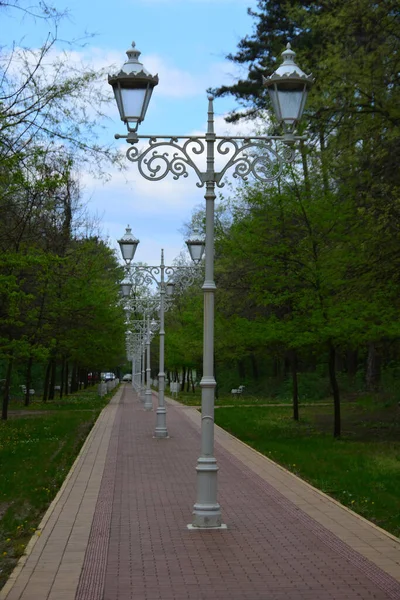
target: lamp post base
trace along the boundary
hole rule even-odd
[[[208,530],[227,530],[228,528],[226,524],[222,524],[219,526],[212,526],[214,527],[208,526],[198,526],[191,524],[187,524],[187,529],[191,531]]]
[[[169,437],[166,425],[166,411],[165,407],[158,407],[156,413],[156,425],[154,435],[153,437],[158,438],[165,438]]]
[[[207,457],[201,456],[198,460],[196,468],[197,474],[197,500],[193,508],[193,516],[192,529],[216,529],[227,528],[222,523],[222,519],[220,506],[217,500],[217,478],[218,468],[215,457]]]
[[[153,409],[152,394],[151,390],[147,391],[147,389],[145,394],[144,409],[147,410],[151,410]]]

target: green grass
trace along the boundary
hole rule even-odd
[[[215,412],[215,422],[243,441],[371,521],[395,535],[400,536],[400,409],[396,406],[385,408],[380,404],[360,401],[360,403],[342,404],[343,436],[339,439],[333,439],[333,412],[330,406],[303,406],[300,411],[301,420],[297,423],[293,421],[290,407],[249,407],[221,408]]]
[[[291,405],[291,398],[282,398],[266,397],[261,394],[258,395],[245,392],[241,395],[235,396],[231,394],[219,394],[218,398],[216,398],[215,407],[228,406],[252,405],[256,406],[261,405],[287,404]],[[197,388],[194,394],[191,392],[180,392],[177,396],[172,394],[166,394],[176,399],[181,403],[188,406],[201,406],[201,389]],[[313,403],[324,403],[328,401],[325,399],[323,400],[313,401]],[[305,405],[309,401],[304,401]]]
[[[30,538],[35,532],[46,509],[56,494],[102,408],[106,405],[112,394],[102,398],[98,397],[95,388],[90,389],[73,395],[64,400],[44,403],[35,402],[27,408],[20,403],[11,403],[9,420],[0,422],[0,590],[19,558],[23,553]]]

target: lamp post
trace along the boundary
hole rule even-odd
[[[201,454],[197,462],[197,492],[193,512],[192,528],[223,528],[220,506],[217,499],[217,478],[218,468],[214,455],[214,399],[216,382],[214,376],[214,296],[216,287],[214,281],[214,216],[215,186],[223,187],[222,179],[229,169],[233,169],[233,176],[245,179],[251,174],[260,182],[271,182],[279,179],[285,164],[294,160],[293,142],[304,138],[294,134],[295,127],[301,118],[307,95],[313,81],[312,75],[306,75],[294,61],[295,54],[288,45],[282,54],[284,61],[270,77],[264,78],[264,84],[268,91],[279,123],[283,126],[284,132],[282,136],[249,136],[245,137],[217,136],[214,131],[213,96],[208,96],[208,120],[207,131],[204,136],[155,135],[147,136],[137,135],[138,124],[143,121],[153,89],[158,83],[158,76],[151,76],[138,60],[140,54],[132,43],[133,50],[127,51],[128,59],[118,74],[108,77],[113,88],[122,121],[127,125],[128,135],[116,135],[116,139],[125,138],[131,145],[127,151],[128,159],[137,164],[140,174],[149,181],[159,181],[171,172],[175,180],[188,175],[188,167],[195,172],[199,180],[197,187],[205,187],[206,219],[204,306],[203,375],[200,385],[202,389]],[[227,158],[223,169],[215,171],[215,152]],[[206,170],[202,172],[195,160],[202,154],[206,154]],[[142,150],[135,145],[142,139],[148,140],[148,146]],[[278,141],[284,142],[281,155],[273,145]]]
[[[137,333],[133,334],[130,330],[126,332],[127,342],[126,344],[127,348],[127,354],[128,360],[132,360],[132,387],[136,390],[134,391],[139,391],[140,387],[138,383],[137,378],[139,373],[138,368],[138,363],[140,368],[141,360],[141,335]]]
[[[166,295],[171,296],[174,291],[174,286],[173,279],[178,273],[181,280],[184,279],[186,284],[192,283],[197,272],[193,267],[181,266],[166,266],[164,262],[164,251],[162,248],[160,266],[147,266],[127,264],[134,271],[136,276],[141,275],[141,283],[148,283],[155,282],[158,288],[160,296],[159,307],[160,324],[159,335],[159,362],[158,385],[158,406],[156,412],[156,424],[154,434],[154,438],[168,438],[168,433],[166,419],[165,392],[165,325]],[[204,249],[204,242],[200,239],[196,239],[186,241],[193,260],[192,252],[194,252],[195,260],[195,264],[199,264],[201,260]],[[118,242],[120,246],[122,255],[126,261],[125,257],[128,253],[125,244],[130,247],[134,238],[128,225],[124,235]],[[194,250],[191,250],[191,245],[193,245]]]
[[[150,321],[150,316],[143,316],[143,320],[134,320],[129,323],[138,330],[140,335],[142,355],[141,365],[141,372],[142,376],[141,379],[140,398],[144,403],[145,410],[152,410],[152,396],[150,378],[151,380],[150,351],[150,347],[152,336],[159,324],[154,320]]]

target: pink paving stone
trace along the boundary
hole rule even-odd
[[[195,468],[200,446],[200,433],[179,408],[168,406],[167,422],[170,439],[154,439],[155,412],[146,412],[130,387],[126,385],[118,410],[76,600],[370,600],[400,600],[400,584],[373,564],[349,547],[293,504],[222,447],[216,444],[216,456],[219,467],[219,499],[228,531],[190,531],[185,527],[192,519],[191,512],[195,499],[196,472]]]

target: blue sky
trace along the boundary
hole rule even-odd
[[[111,1],[68,0],[69,17],[61,22],[59,37],[67,39],[81,36],[88,31],[96,34],[81,51],[84,60],[99,66],[121,66],[126,58],[125,52],[134,40],[138,49],[142,52],[141,59],[145,66],[152,74],[158,71],[160,83],[155,89],[145,120],[140,129],[140,134],[187,134],[205,132],[207,113],[206,88],[233,82],[239,73],[237,67],[224,58],[230,52],[235,53],[240,39],[253,31],[253,19],[247,15],[247,7],[256,8],[256,0],[115,0]],[[128,170],[122,174],[110,169],[111,179],[105,184],[97,181],[87,173],[83,173],[84,197],[89,203],[89,211],[100,218],[102,232],[116,248],[115,240],[123,234],[128,222],[140,242],[135,259],[150,264],[159,264],[161,247],[165,249],[166,264],[170,264],[185,246],[180,230],[189,219],[193,209],[203,203],[203,190],[197,188],[194,176],[176,182],[169,176],[161,182],[148,182],[139,175],[135,164],[128,162]],[[6,43],[23,41],[26,46],[35,47],[43,41],[46,31],[39,23],[33,28],[27,19],[22,21],[15,14],[1,15],[2,21],[7,22],[7,39],[3,38]],[[235,128],[224,123],[223,116],[236,105],[232,99],[215,100],[216,126],[218,133],[248,131],[249,125],[245,124]],[[119,119],[116,108],[112,107],[103,135],[104,142],[112,141],[115,133],[125,133],[125,127]],[[113,143],[125,151],[127,144],[121,140]],[[60,9],[66,8],[62,0],[55,0],[54,5]]]

